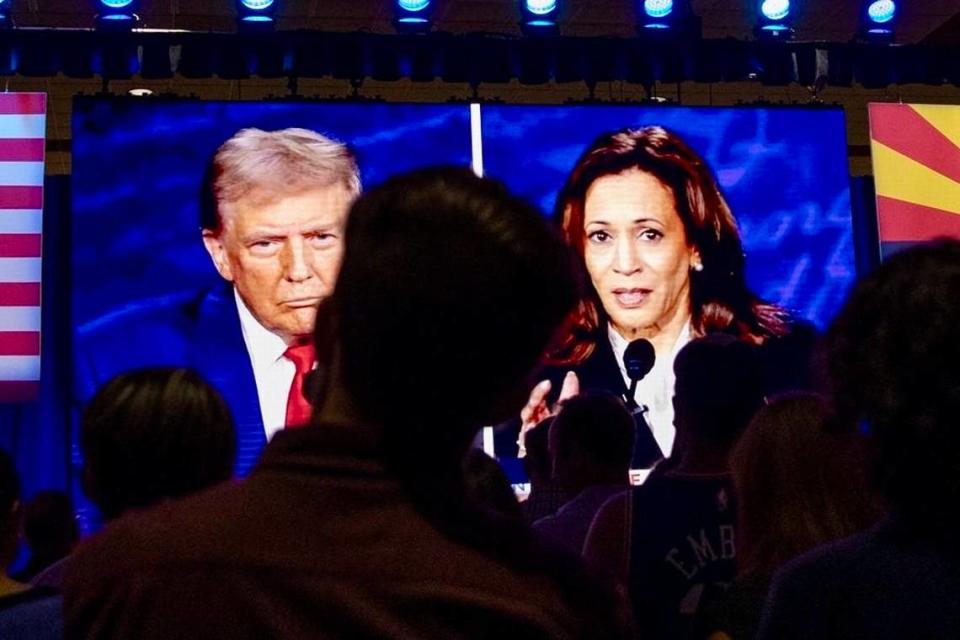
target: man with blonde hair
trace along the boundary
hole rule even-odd
[[[238,470],[241,475],[252,465],[266,441],[280,429],[307,424],[311,411],[302,391],[314,361],[311,338],[318,304],[332,293],[342,258],[344,228],[349,207],[361,189],[357,164],[346,146],[311,130],[292,128],[271,132],[250,128],[239,131],[219,148],[208,168],[201,197],[200,225],[203,243],[225,285],[201,292],[165,298],[116,311],[81,328],[78,334],[78,396],[83,404],[103,382],[120,372],[150,366],[183,366],[195,369],[225,396],[238,424]]]

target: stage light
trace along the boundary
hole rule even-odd
[[[98,29],[107,30],[127,31],[135,27],[139,21],[138,13],[140,0],[94,0],[96,14],[95,24]]]
[[[635,0],[637,20],[637,31],[639,35],[659,37],[656,33],[675,35],[690,35],[699,36],[699,21],[693,13],[690,7],[689,0]]]
[[[882,42],[889,42],[893,40],[896,26],[900,13],[898,3],[894,0],[868,0],[863,3],[861,14],[861,36],[869,41]]]
[[[237,0],[236,4],[238,23],[239,29],[245,31],[272,30],[275,25],[275,16],[277,8],[277,4],[276,0]]]
[[[435,3],[431,0],[394,0],[394,26],[399,33],[422,33],[429,32],[432,26],[431,19]]]
[[[758,4],[758,13],[755,31],[758,38],[770,40],[774,39],[779,40],[792,38],[793,34],[792,23],[795,17],[791,0],[760,0]]]
[[[521,20],[521,30],[526,35],[558,35],[558,20],[560,8],[560,0],[520,0]]]

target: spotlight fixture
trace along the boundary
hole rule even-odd
[[[520,0],[521,22],[521,30],[526,35],[557,35],[559,31],[557,23],[560,11],[560,0]]]
[[[795,17],[793,3],[789,0],[759,0],[755,32],[758,38],[766,40],[786,40],[792,38],[794,32],[792,26]]]
[[[892,42],[895,34],[895,27],[899,17],[900,11],[899,3],[895,0],[865,0],[862,6],[860,23],[861,27],[861,35],[865,40],[873,42]]]
[[[394,26],[399,33],[424,33],[429,32],[432,26],[431,19],[435,3],[431,0],[394,0]]]
[[[237,0],[236,4],[238,24],[239,28],[244,31],[270,30],[275,27],[275,18],[277,7],[277,0]]]
[[[639,35],[644,36],[656,35],[656,33],[674,35],[694,35],[699,36],[699,21],[690,8],[689,0],[635,0],[637,23],[636,27]]]
[[[95,0],[95,24],[98,29],[104,30],[127,31],[135,27],[139,21],[139,17],[135,11],[139,11],[140,0]]]
[[[639,15],[642,28],[647,29],[669,30],[672,25],[675,15],[675,5],[674,0],[642,0]]]

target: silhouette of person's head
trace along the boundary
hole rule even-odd
[[[338,381],[359,418],[382,427],[393,457],[412,455],[434,465],[459,462],[478,427],[503,420],[519,411],[531,383],[532,373],[558,326],[576,303],[578,293],[570,254],[538,209],[513,196],[498,182],[477,177],[466,169],[442,168],[424,170],[389,180],[356,200],[349,217],[343,263],[333,300],[321,306],[316,331],[318,360],[333,366]]]
[[[754,347],[727,334],[716,333],[694,340],[682,348],[674,362],[676,377],[674,403],[677,434],[672,456],[684,455],[684,449],[692,446],[709,448],[725,454],[763,402],[764,394],[757,355]]]
[[[879,514],[866,482],[864,441],[858,433],[831,430],[823,398],[810,393],[794,393],[776,397],[758,411],[730,453],[730,465],[738,501],[738,572],[769,576],[786,561],[815,546],[853,534],[875,521]]]
[[[179,497],[225,480],[231,476],[237,446],[234,423],[226,404],[218,393],[196,373],[185,369],[165,369],[159,368],[130,372],[115,377],[100,389],[85,410],[80,426],[80,444],[84,459],[84,489],[106,518],[113,519],[129,508],[149,506],[165,498]]]
[[[614,395],[599,393],[577,395],[564,402],[550,429],[549,438],[554,477],[571,496],[588,486],[602,484],[626,484],[633,450],[635,425],[633,418],[622,401]]]
[[[829,377],[838,414],[844,423],[859,421],[869,430],[874,447],[873,480],[897,512],[917,527],[956,536],[952,522],[960,507],[960,429],[956,428],[960,410],[960,341],[956,335],[960,320],[960,241],[943,240],[895,254],[857,286],[827,334]]]

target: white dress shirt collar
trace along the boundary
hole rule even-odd
[[[293,362],[283,356],[288,347],[282,338],[265,327],[257,320],[234,288],[234,294],[245,344],[252,366],[263,423],[267,440],[284,427],[286,416],[286,407],[291,385],[297,369]]]

